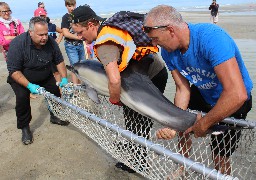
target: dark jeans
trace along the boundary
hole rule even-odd
[[[217,155],[228,157],[232,155],[232,153],[236,150],[241,134],[241,130],[228,130],[224,133],[216,136],[217,135],[212,135],[211,138],[211,148],[214,154]],[[201,95],[198,89],[193,84],[191,87],[191,95],[189,105],[189,109],[201,111],[207,113],[213,108],[208,104],[205,101]],[[252,106],[252,97],[250,97],[250,99],[245,102],[242,107],[235,112],[229,117],[233,117],[237,119],[245,119],[247,115],[247,113],[251,110]],[[226,124],[221,122],[219,124],[230,126]]]
[[[16,107],[15,107],[17,119],[17,127],[18,129],[22,129],[24,127],[28,126],[32,118],[31,114],[30,97],[30,91],[26,88],[17,83],[10,77],[8,77],[7,81],[11,86],[16,96]],[[53,94],[58,97],[60,97],[60,91],[58,87],[56,84],[55,78],[51,75],[46,79],[42,81],[34,83],[40,86],[45,88],[45,90]]]

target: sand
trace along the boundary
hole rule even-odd
[[[21,143],[21,130],[16,129],[15,100],[15,96],[9,84],[6,83],[6,78],[8,73],[6,69],[6,64],[1,54],[0,56],[0,142],[1,146],[0,151],[0,179],[68,179],[107,179],[111,180],[118,179],[143,179],[143,177],[137,174],[130,174],[115,168],[116,161],[83,133],[72,125],[65,127],[54,125],[49,122],[50,117],[43,97],[38,96],[38,99],[31,99],[32,111],[33,118],[30,124],[34,137],[34,143],[30,145],[26,146]],[[248,10],[246,11],[256,10],[256,4],[247,4],[247,5],[228,7],[221,7],[221,11],[218,25],[227,30],[232,37],[239,42],[243,53],[252,60],[250,69],[255,69],[255,64],[253,61],[255,59],[256,25],[255,21],[256,15],[241,15],[234,13],[227,13]],[[200,22],[209,22],[210,18],[208,10],[203,12],[181,12],[186,21],[195,23]],[[66,63],[69,64],[62,41],[60,45]],[[252,70],[251,75],[255,85],[255,71]],[[256,117],[254,110],[248,117]],[[245,46],[248,42],[252,46]],[[255,109],[255,102],[252,108]],[[169,89],[173,85],[168,85]],[[254,88],[253,94],[256,95]],[[55,22],[57,25],[61,22]]]

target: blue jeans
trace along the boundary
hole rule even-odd
[[[85,52],[83,44],[79,45],[75,45],[65,42],[64,43],[65,49],[68,57],[69,59],[70,65],[72,65],[72,66],[76,63],[80,62],[81,61],[85,61]]]

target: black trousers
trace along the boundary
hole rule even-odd
[[[32,118],[31,112],[30,99],[30,92],[27,88],[22,86],[14,81],[11,77],[8,77],[7,81],[11,86],[16,96],[16,107],[15,107],[17,119],[17,127],[18,129],[22,129],[24,127],[28,126]],[[45,88],[45,90],[53,94],[58,97],[60,97],[60,91],[58,87],[57,85],[56,87],[56,81],[52,74],[44,80],[39,82],[33,82],[33,83]]]
[[[238,144],[241,134],[241,130],[228,130],[224,133],[216,136],[214,135],[211,136],[211,148],[214,154],[227,157],[231,156],[237,147],[237,142]],[[207,113],[213,108],[210,105],[206,103],[196,86],[192,85],[191,88],[191,93],[189,105],[189,109],[201,111]],[[251,110],[252,106],[252,97],[250,97],[250,99],[246,101],[243,105],[243,106],[230,116],[239,119],[246,119],[247,113]],[[221,122],[219,124],[230,126],[226,124]]]

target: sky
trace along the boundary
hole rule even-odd
[[[143,10],[147,11],[151,8],[155,6],[160,4],[164,4],[171,5],[176,8],[185,10],[187,8],[194,10],[198,8],[207,10],[207,8],[212,1],[213,0],[139,0],[141,1],[135,0],[81,0],[77,0],[77,6],[85,4],[89,4],[94,11],[98,14],[107,14],[115,12],[122,10],[137,11]],[[6,3],[8,3],[13,12],[12,16],[21,20],[22,21],[28,21],[33,15],[34,10],[37,8],[38,0],[5,0]],[[61,18],[67,11],[63,0],[43,0],[49,16],[51,18]],[[256,0],[216,0],[221,5],[236,4],[243,3],[247,3],[251,2],[256,3]]]

